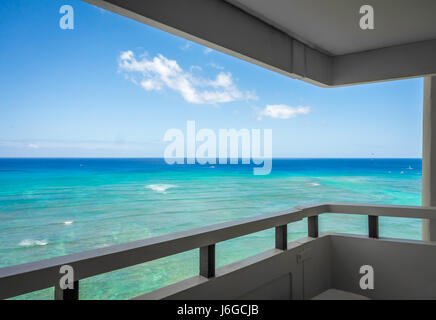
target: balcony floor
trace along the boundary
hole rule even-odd
[[[369,298],[362,295],[360,295],[345,291],[336,289],[329,289],[312,298],[311,300],[370,300]]]

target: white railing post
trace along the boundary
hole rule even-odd
[[[436,77],[424,77],[423,110],[423,119],[422,164],[422,206],[436,206]],[[436,241],[436,219],[423,219],[422,224],[422,239],[426,241]]]

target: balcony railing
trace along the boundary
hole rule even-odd
[[[436,207],[376,205],[370,205],[335,203],[328,203],[307,207],[297,207],[293,209],[270,214],[261,215],[249,218],[151,238],[87,251],[8,267],[0,269],[0,300],[51,287],[55,287],[55,299],[79,299],[79,281],[86,278],[169,256],[198,248],[200,252],[199,259],[199,274],[207,278],[213,277],[215,273],[215,244],[224,241],[275,227],[275,248],[282,250],[287,250],[287,225],[294,222],[307,218],[309,237],[318,237],[318,215],[326,213],[355,214],[368,216],[368,236],[377,239],[379,235],[378,216],[430,219],[436,218]],[[59,285],[59,270],[62,265],[70,265],[74,271],[74,289],[68,289],[62,290]]]

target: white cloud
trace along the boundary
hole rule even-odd
[[[210,63],[207,65],[216,69],[223,70],[224,68],[222,66],[215,63]]]
[[[246,94],[246,99],[249,100],[257,100],[259,99],[254,90],[250,91],[247,91]]]
[[[138,61],[131,50],[120,53],[119,62],[119,69],[127,73],[135,84],[139,83],[141,87],[148,91],[157,90],[161,90],[166,87],[180,93],[185,101],[196,104],[210,104],[223,103],[245,99],[253,99],[254,95],[250,92],[246,94],[242,93],[234,83],[231,73],[220,72],[214,80],[203,79],[192,75],[192,70],[198,70],[198,68],[191,69],[191,72],[185,72],[178,64],[175,60],[170,60],[160,54],[151,59],[144,57]],[[139,82],[134,76],[140,76]]]
[[[204,50],[204,54],[206,54],[206,55],[212,52],[214,50],[210,48],[205,48]]]
[[[141,81],[140,85],[146,90],[149,91],[154,90],[158,90],[162,89],[162,87],[161,83],[154,81],[150,79],[146,80]]]
[[[309,114],[311,107],[305,106],[299,106],[295,107],[289,106],[282,104],[278,104],[280,105],[267,105],[265,109],[264,109],[260,112],[259,116],[260,120],[263,116],[268,117],[279,119],[288,119],[293,118],[299,115]]]

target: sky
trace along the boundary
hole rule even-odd
[[[166,131],[175,127],[186,132],[187,121],[194,120],[197,128],[220,129],[271,129],[273,138],[273,156],[295,158],[336,157],[372,158],[421,157],[422,125],[422,100],[423,82],[421,78],[337,88],[322,88],[284,76],[78,0],[2,0],[0,6],[0,157],[162,157],[168,144],[163,139]],[[58,11],[66,3],[74,8],[74,29],[61,30],[59,22],[63,15]]]

